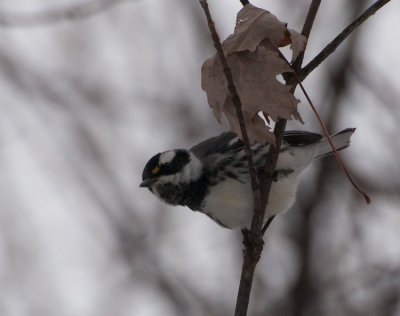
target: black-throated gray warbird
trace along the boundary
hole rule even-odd
[[[198,211],[207,215],[219,224],[228,228],[249,228],[253,213],[253,197],[247,159],[244,152],[243,142],[233,132],[225,132],[218,136],[210,138],[196,145],[189,150],[183,149],[176,149],[159,153],[150,159],[143,170],[141,187],[147,187],[153,193],[168,204],[187,206],[194,211]],[[328,141],[318,134],[304,131],[285,131],[266,210],[265,219],[287,210],[291,207],[295,200],[299,175],[313,159],[322,157],[334,153]],[[350,137],[355,132],[355,128],[348,128],[330,137],[337,151],[350,146]],[[270,146],[257,144],[252,146],[254,164],[256,169],[264,166]]]

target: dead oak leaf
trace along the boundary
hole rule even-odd
[[[266,118],[267,122],[271,119],[275,121],[280,117],[288,120],[293,118],[302,121],[297,109],[298,101],[290,91],[291,87],[283,84],[277,80],[277,76],[283,73],[292,72],[291,68],[278,54],[278,47],[290,44],[293,52],[293,60],[305,47],[305,38],[300,34],[287,28],[285,23],[281,22],[273,15],[267,11],[255,7],[249,4],[238,13],[235,31],[222,44],[227,61],[232,73],[233,79],[242,104],[242,110],[251,143],[258,142],[262,143],[274,141],[273,134],[269,132],[269,128],[258,115],[260,111],[269,114]],[[220,123],[223,112],[226,116],[232,130],[240,135],[239,124],[227,86],[227,82],[219,59],[217,55],[205,61],[202,67],[202,88],[207,94],[209,104]]]
[[[291,63],[297,58],[300,53],[304,51],[307,43],[307,38],[303,35],[299,33],[292,29],[288,29],[288,31],[290,35],[290,41],[291,45],[290,47],[292,51],[292,56]]]
[[[247,4],[237,13],[236,26],[233,34],[230,35],[223,43],[223,47],[226,54],[228,55],[235,52],[248,51],[253,52],[263,40],[268,39],[273,48],[277,49],[280,45],[286,30],[286,24],[278,20],[275,15],[271,14],[270,12],[256,7],[250,4]]]
[[[293,115],[295,119],[302,120],[297,110],[298,99],[294,97],[290,91],[291,87],[283,84],[276,79],[276,76],[284,72],[291,72],[291,68],[281,59],[276,51],[272,51],[264,46],[259,46],[254,53],[244,52],[233,54],[227,56],[227,62],[231,69],[237,91],[240,97],[246,125],[248,132],[253,135],[250,139],[252,143],[256,141],[261,143],[265,143],[266,139],[274,139],[269,135],[263,135],[269,131],[269,128],[260,128],[260,123],[265,124],[263,120],[257,116],[260,111],[267,113],[272,120],[276,121],[279,117],[290,120]],[[218,120],[221,121],[222,112],[224,112],[231,126],[233,126],[232,122],[237,120],[235,111],[228,111],[226,106],[232,102],[227,89],[227,82],[217,55],[212,58],[205,61],[202,68],[202,88],[207,92],[208,102]],[[250,126],[257,126],[256,130],[252,131]],[[236,116],[233,118],[229,116]]]
[[[261,111],[267,113],[272,120],[276,121],[280,117],[288,120],[292,119],[292,115],[297,119],[302,120],[297,110],[298,99],[293,96],[290,92],[291,86],[284,85],[276,79],[276,76],[284,72],[290,72],[292,71],[285,61],[281,59],[276,51],[272,51],[263,46],[259,46],[254,53],[246,52],[239,53],[228,56],[228,64],[230,65],[233,77],[241,79],[235,81],[236,88],[241,100],[243,106],[242,111],[250,113],[254,115]]]
[[[266,125],[264,121],[258,114],[251,116],[251,114],[247,112],[243,113],[249,139],[251,144],[257,142],[263,144],[270,143],[275,144],[275,138],[274,134],[270,132],[270,127]],[[238,118],[236,114],[236,109],[234,105],[231,100],[228,100],[224,108],[224,112],[228,121],[230,128],[230,130],[237,134],[242,139],[242,135],[240,125]]]

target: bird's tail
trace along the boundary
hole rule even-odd
[[[331,137],[332,142],[334,145],[337,151],[341,150],[348,147],[350,144],[350,138],[354,132],[356,128],[347,128],[332,136]],[[332,148],[328,140],[325,137],[318,145],[318,150],[317,154],[315,158],[319,158],[332,154],[333,152]]]

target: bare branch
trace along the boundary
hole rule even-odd
[[[263,247],[262,228],[265,210],[262,206],[260,192],[260,188],[257,176],[252,159],[252,154],[243,115],[241,102],[233,81],[231,71],[225,57],[221,43],[210,14],[206,0],[200,0],[200,4],[205,12],[212,38],[222,65],[224,73],[228,83],[228,89],[236,109],[244,144],[249,167],[254,203],[254,210],[250,232],[246,229],[242,230],[243,235],[244,249],[244,259],[235,310],[235,315],[246,315],[248,307],[250,295],[255,269],[261,255]],[[275,168],[276,161],[273,167]]]
[[[127,0],[99,0],[81,4],[77,4],[62,8],[47,9],[41,12],[28,14],[16,13],[0,11],[0,25],[9,27],[16,26],[22,27],[30,26],[47,24],[60,22],[66,20],[72,20],[85,18],[98,13],[122,3]]]
[[[262,230],[263,235],[264,235],[266,231],[272,222],[275,217],[276,216],[273,216],[269,218],[268,219],[264,226]]]
[[[350,24],[337,36],[311,61],[299,72],[299,77],[302,81],[320,64],[331,54],[332,54],[341,43],[359,26],[386,4],[391,0],[378,0],[373,4],[366,10],[356,19]]]
[[[213,41],[215,47],[221,63],[223,68],[223,71],[228,83],[228,90],[236,109],[241,131],[246,155],[248,162],[251,181],[253,192],[255,209],[259,209],[261,207],[259,189],[259,185],[256,172],[254,166],[252,156],[252,152],[250,148],[250,144],[249,139],[246,128],[243,114],[241,101],[234,83],[233,78],[231,71],[224,54],[222,46],[209,10],[207,0],[199,0],[202,7],[205,13],[207,19],[208,25]]]
[[[254,212],[250,231],[246,229],[242,230],[244,247],[244,259],[235,310],[235,315],[240,316],[247,315],[250,295],[255,269],[261,255],[263,247],[263,234],[271,223],[274,217],[269,219],[263,229],[264,218],[273,177],[279,155],[279,151],[287,121],[279,118],[275,125],[274,132],[276,139],[275,147],[271,145],[264,169],[257,174],[254,168],[250,147],[243,116],[241,102],[233,81],[231,71],[225,57],[219,37],[215,30],[215,26],[211,18],[206,0],[199,0],[207,18],[209,28],[226,78],[228,82],[228,89],[236,109],[245,147],[246,156],[248,160],[254,200]],[[313,0],[310,6],[303,28],[302,33],[308,37],[311,31],[320,4],[320,0]],[[304,55],[300,55],[293,66],[295,73],[299,72]],[[351,32],[367,18],[363,20],[357,19],[352,25]],[[293,84],[288,76],[287,84]],[[296,84],[294,84],[292,90],[294,92]],[[343,39],[336,44],[338,45],[344,40]],[[346,37],[346,31],[342,36]],[[248,4],[242,1],[243,5]],[[386,0],[382,2],[387,2],[391,0]],[[316,66],[309,71],[311,72]]]
[[[300,205],[301,209],[296,223],[299,233],[295,240],[298,247],[300,258],[300,270],[296,281],[293,286],[290,296],[293,303],[293,312],[300,316],[307,314],[308,309],[313,302],[319,300],[319,294],[314,282],[314,277],[312,271],[312,255],[311,250],[315,228],[312,222],[313,216],[316,210],[315,207],[324,200],[324,192],[328,184],[334,173],[332,166],[334,160],[326,160],[319,169],[316,179],[314,180],[316,189],[306,203]],[[347,68],[354,61],[356,42],[359,36],[355,36],[350,39],[350,45],[347,46],[343,57],[340,63],[331,70],[331,74],[327,76],[332,81],[328,83],[329,87],[336,87],[334,97],[327,106],[328,111],[325,118],[325,123],[329,131],[336,124],[338,119],[336,114],[342,105],[341,100],[346,93],[349,87],[349,82]],[[353,1],[351,8],[354,17],[360,4],[360,1]]]
[[[276,124],[274,129],[274,133],[276,140],[276,146],[271,148],[268,155],[263,172],[259,175],[260,179],[261,197],[265,197],[262,201],[262,206],[265,211],[267,206],[270,189],[271,189],[273,174],[275,170],[283,135],[286,125],[286,120],[279,119]],[[309,8],[302,30],[302,34],[308,38],[312,28],[313,23],[317,14],[321,0],[313,0]],[[292,67],[296,73],[301,67],[302,62],[304,57],[304,50],[296,59]],[[262,234],[264,235],[266,230],[267,230],[273,219],[273,218],[265,224],[262,230]],[[292,83],[289,76],[287,83],[291,84]],[[295,89],[296,83],[292,89],[293,94]]]
[[[309,10],[305,21],[303,27],[301,34],[305,36],[308,39],[316,16],[321,2],[321,0],[313,0],[309,8]],[[299,70],[303,61],[304,57],[304,52],[305,51],[301,52],[293,63],[293,68],[297,71]]]
[[[284,133],[286,126],[286,120],[279,118],[276,123],[274,129],[274,133],[276,141],[275,146],[271,146],[265,164],[264,170],[258,174],[260,185],[260,193],[261,207],[260,212],[254,212],[252,220],[250,233],[246,230],[242,231],[245,248],[244,251],[244,261],[242,267],[241,277],[235,311],[235,316],[247,315],[247,311],[255,268],[260,258],[263,246],[263,236],[275,217],[269,218],[266,224],[262,228],[270,191],[272,184],[273,174],[275,170]],[[310,7],[303,29],[306,36],[311,32],[312,25],[318,10],[320,0],[313,0]],[[300,69],[303,56],[297,62],[299,67],[294,70]],[[292,90],[294,94],[295,85]]]

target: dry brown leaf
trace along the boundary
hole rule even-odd
[[[284,36],[281,41],[279,45],[279,47],[284,47],[290,44],[291,44],[291,35],[289,31],[290,30],[285,30],[284,35]]]
[[[284,35],[286,28],[286,24],[280,21],[272,14],[268,11],[258,8],[248,3],[244,8],[237,13],[236,26],[233,34],[230,35],[223,43],[223,47],[226,54],[228,55],[235,52],[247,51],[254,52],[260,43],[266,39],[268,39],[273,48],[278,48]]]
[[[248,116],[251,114],[247,113],[243,113],[245,119],[248,136],[252,145],[256,141],[263,144],[270,143],[275,144],[275,139],[274,134],[270,132],[270,127],[266,125],[263,119],[257,114],[254,116]],[[227,118],[231,131],[235,132],[242,139],[242,135],[239,122],[236,114],[236,110],[234,105],[230,99],[225,106],[225,110],[224,112]]]
[[[288,29],[288,31],[290,35],[290,39],[291,45],[290,47],[293,53],[292,52],[292,57],[291,62],[292,62],[297,58],[300,53],[304,51],[307,43],[307,38],[303,35],[299,33],[292,29]]]
[[[304,49],[305,45],[304,37],[292,30],[287,29],[286,25],[269,12],[247,4],[238,14],[235,31],[222,43],[228,64],[231,69],[234,82],[242,104],[242,110],[251,143],[258,142],[262,143],[273,142],[274,137],[269,128],[258,115],[260,111],[269,114],[265,117],[268,123],[270,119],[276,121],[279,117],[289,120],[293,118],[302,121],[297,109],[298,100],[290,92],[291,87],[283,84],[277,80],[277,76],[283,73],[293,71],[279,55],[277,50],[280,45],[292,43],[293,59]],[[227,82],[219,59],[217,55],[205,61],[202,67],[202,89],[206,91],[209,104],[218,120],[221,121],[222,113],[225,113],[232,130],[241,135],[239,125],[230,95],[227,88]]]
[[[221,117],[224,107],[226,101],[229,96],[227,89],[227,82],[220,62],[217,55],[213,57],[208,59],[203,63],[201,71],[202,73],[202,78],[201,86],[204,91],[206,91],[209,105],[213,110],[214,114],[219,122],[221,123]]]

